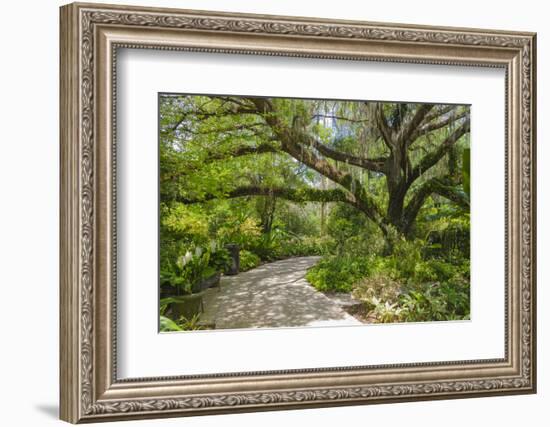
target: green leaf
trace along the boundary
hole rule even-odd
[[[178,331],[182,331],[182,328],[181,328],[172,320],[164,316],[160,316],[160,331],[163,332]]]

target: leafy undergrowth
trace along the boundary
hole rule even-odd
[[[362,302],[363,306],[353,314],[365,321],[377,323],[458,320],[470,319],[470,292],[469,261],[461,257],[439,259],[423,256],[420,242],[411,242],[403,240],[395,246],[392,254],[386,255],[359,256],[348,253],[341,256],[330,256],[324,258],[305,275],[308,280],[317,290],[324,292],[351,292],[355,299]]]
[[[254,253],[246,250],[241,250],[239,254],[240,260],[239,271],[243,272],[254,268],[260,265],[261,261],[260,257]]]
[[[162,315],[160,317],[160,332],[172,332],[187,331],[209,329],[208,327],[199,323],[200,319],[200,314],[196,314],[190,318],[181,317],[175,320],[169,317]]]

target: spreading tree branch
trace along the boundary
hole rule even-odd
[[[264,98],[250,98],[258,110],[263,116],[265,121],[271,128],[277,140],[281,141],[281,149],[302,163],[338,184],[353,194],[362,211],[379,226],[382,222],[382,216],[379,209],[374,200],[366,191],[362,185],[348,172],[344,172],[337,168],[325,159],[317,155],[310,147],[314,146],[317,142],[314,138],[302,129],[298,127],[290,128],[281,121],[273,104]]]
[[[235,157],[239,157],[253,154],[272,153],[280,152],[280,150],[277,146],[270,142],[263,142],[255,146],[244,144],[245,145],[236,146],[229,150],[223,151],[209,151],[206,157],[202,162],[207,163],[219,160],[223,160]]]
[[[390,150],[393,150],[395,145],[394,144],[392,132],[391,128],[388,125],[383,109],[383,103],[377,103],[375,109],[375,119],[377,127],[379,131],[382,136],[382,138],[386,145]]]
[[[338,115],[326,114],[315,114],[311,116],[312,119],[321,118],[327,118],[335,120],[345,121],[353,123],[366,123],[370,121],[369,119],[355,119],[343,116]]]
[[[423,122],[428,123],[436,119],[445,115],[455,109],[459,107],[459,105],[445,105],[443,106],[438,106],[432,109],[425,117]]]
[[[251,145],[245,144],[233,147],[231,149],[223,151],[207,151],[205,157],[202,158],[199,165],[186,165],[186,172],[194,172],[198,170],[203,166],[213,162],[233,158],[256,154],[271,153],[281,153],[280,148],[272,142],[263,142],[256,145]],[[177,174],[173,174],[163,175],[163,180],[176,180],[180,177],[189,174],[179,170]]]
[[[323,155],[332,159],[373,171],[378,172],[385,173],[385,166],[386,158],[380,158],[370,159],[345,153],[335,150],[316,140],[313,140],[311,145],[315,148]]]
[[[208,194],[196,199],[191,199],[177,196],[176,201],[186,204],[193,204],[221,198],[233,198],[253,196],[266,196],[283,198],[295,202],[344,202],[355,206],[357,202],[351,193],[341,189],[333,189],[323,190],[312,188],[302,188],[298,189],[279,187],[274,188],[257,186],[243,186],[218,195],[212,194]]]
[[[470,202],[468,196],[457,187],[457,182],[454,181],[452,177],[436,177],[428,180],[422,184],[416,189],[404,210],[403,221],[404,230],[409,231],[419,211],[424,204],[427,198],[433,194],[439,194],[464,209],[470,209]]]
[[[461,137],[470,131],[470,120],[468,119],[450,135],[434,150],[425,155],[412,170],[408,179],[410,184],[422,174],[435,165],[453,146]]]
[[[440,129],[449,125],[452,123],[469,115],[469,110],[465,110],[457,115],[451,115],[444,119],[436,121],[430,122],[420,127],[414,132],[411,137],[411,143],[413,142],[421,136],[436,130]]]
[[[415,113],[410,120],[403,124],[397,136],[397,143],[401,145],[404,144],[408,144],[414,132],[419,126],[422,122],[427,114],[434,108],[434,104],[422,104],[417,108]]]

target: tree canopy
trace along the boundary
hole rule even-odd
[[[468,149],[470,125],[469,106],[424,104],[247,97],[166,95],[161,98],[160,148],[161,162],[161,201],[178,202],[188,205],[218,198],[233,198],[249,196],[269,196],[299,202],[343,202],[360,211],[387,236],[392,229],[406,236],[411,236],[419,210],[430,196],[437,195],[465,210],[469,210],[469,197],[463,185],[463,153]]]

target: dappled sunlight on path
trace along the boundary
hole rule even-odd
[[[270,263],[237,275],[223,277],[219,289],[210,289],[206,294],[204,300],[205,311],[201,317],[202,322],[215,324],[216,329],[225,329],[271,327],[357,325],[362,323],[342,310],[339,305],[314,289],[304,278],[307,269],[316,264],[321,257],[298,257]]]

